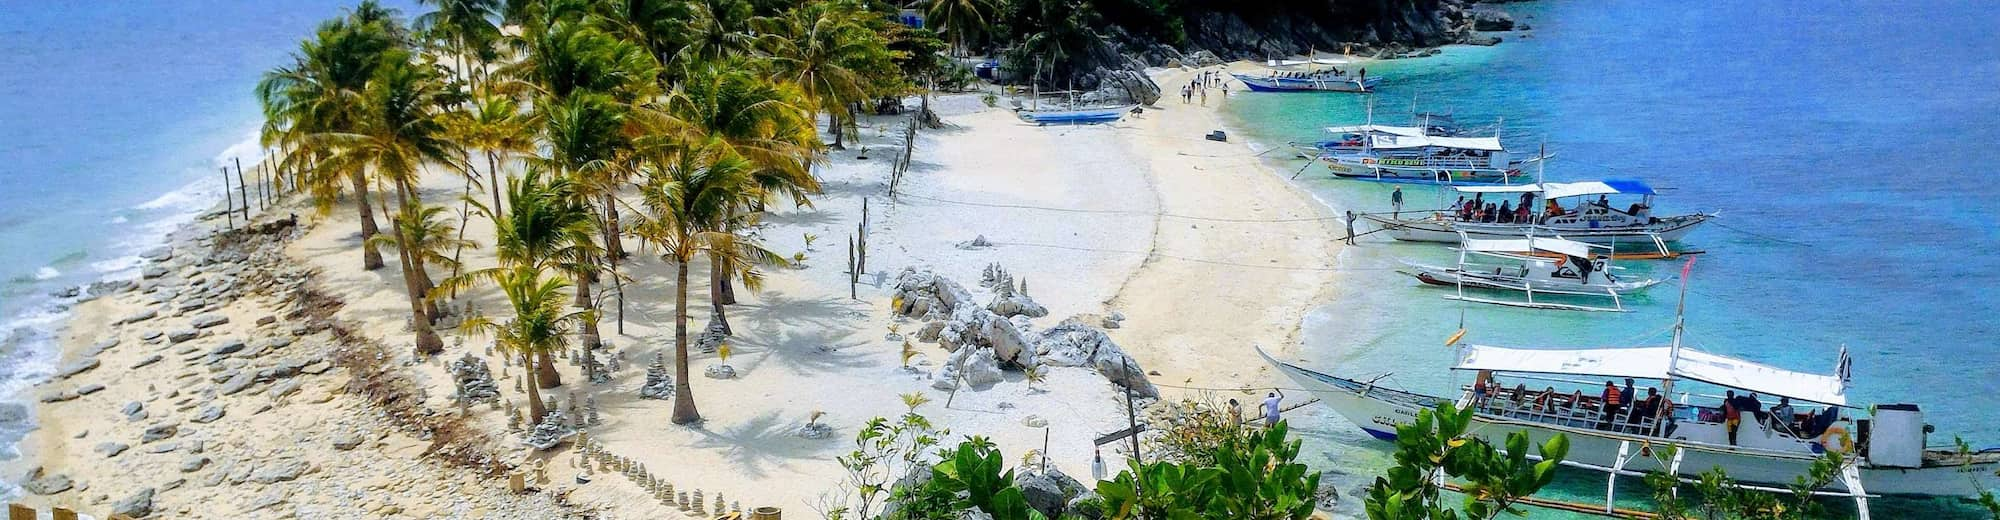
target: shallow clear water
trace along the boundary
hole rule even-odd
[[[252,90],[261,72],[287,62],[287,57],[321,20],[339,15],[353,1],[333,0],[162,2],[51,2],[0,0],[0,106],[0,248],[0,399],[14,400],[0,404],[0,460],[15,458],[12,446],[29,422],[22,391],[50,372],[55,352],[52,336],[62,323],[64,302],[48,293],[112,276],[131,276],[139,253],[158,244],[166,233],[222,200],[218,167],[237,157],[250,164],[258,157],[254,134],[261,120]],[[384,2],[410,13],[414,1]],[[11,490],[0,482],[0,498]]]
[[[1616,2],[1506,4],[1518,20],[1533,25],[1532,39],[1510,34],[1501,46],[1452,48],[1439,57],[1372,64],[1368,72],[1389,77],[1374,96],[1323,94],[1232,94],[1227,110],[1236,129],[1266,146],[1320,138],[1320,126],[1364,123],[1371,100],[1379,122],[1407,121],[1413,101],[1421,110],[1453,113],[1462,124],[1502,123],[1509,146],[1530,150],[1544,143],[1557,157],[1546,166],[1549,180],[1639,178],[1670,189],[1658,204],[1663,212],[1721,211],[1722,218],[1684,241],[1688,248],[1710,251],[1696,263],[1687,299],[1688,340],[1700,348],[1799,370],[1830,373],[1842,343],[1854,353],[1852,401],[1862,403],[1919,402],[1938,431],[1933,444],[1960,433],[1976,447],[2000,445],[2000,422],[1978,398],[2000,392],[2000,354],[1992,346],[2000,284],[2000,201],[1986,174],[2000,161],[2000,38],[1988,27],[1988,6],[1970,3],[1875,4],[1718,4],[1687,12]],[[1457,304],[1393,271],[1404,258],[1449,263],[1454,255],[1439,245],[1396,243],[1377,235],[1342,253],[1342,293],[1305,323],[1306,353],[1317,366],[1343,376],[1394,374],[1384,381],[1438,394],[1454,387],[1444,340],[1464,323],[1468,341],[1519,346],[1616,346],[1665,342],[1677,297],[1672,284],[1627,302],[1628,314],[1570,313]],[[1312,412],[1313,446],[1349,465],[1373,469],[1386,464],[1385,448],[1323,408]],[[1315,165],[1299,181],[1337,210],[1386,210],[1390,185],[1331,179]],[[1675,278],[1681,263],[1630,261],[1622,275]],[[1963,510],[1944,501],[1902,501],[1877,506],[1898,511]],[[1602,496],[1602,480],[1584,479],[1562,491],[1582,500]],[[1439,201],[1431,187],[1405,187],[1412,208]],[[1366,482],[1358,475],[1341,477],[1344,492]],[[1287,174],[1304,163],[1284,161]]]

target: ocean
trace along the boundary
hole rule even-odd
[[[1533,30],[1509,33],[1498,47],[1450,47],[1440,56],[1370,64],[1367,73],[1386,77],[1375,95],[1232,93],[1226,108],[1233,129],[1266,147],[1323,139],[1322,126],[1365,123],[1371,102],[1378,122],[1407,122],[1412,109],[1451,113],[1460,124],[1498,125],[1508,146],[1529,151],[1544,145],[1556,156],[1545,165],[1549,181],[1635,178],[1666,188],[1655,213],[1720,212],[1721,217],[1683,243],[1706,252],[1694,265],[1687,292],[1687,340],[1695,347],[1798,370],[1831,374],[1843,344],[1854,354],[1850,402],[1921,404],[1940,444],[1960,434],[1975,447],[2000,446],[2000,419],[1980,399],[2000,391],[2000,351],[1991,346],[2000,319],[2000,191],[1986,177],[2000,157],[2000,34],[1991,29],[1990,5],[1973,2],[1722,2],[1695,9],[1623,1],[1509,3],[1502,6]],[[1665,344],[1674,318],[1680,261],[1624,261],[1621,275],[1671,280],[1625,304],[1636,312],[1620,314],[1543,311],[1450,302],[1441,291],[1394,272],[1404,259],[1450,264],[1456,255],[1440,245],[1397,243],[1378,234],[1341,253],[1339,293],[1304,323],[1304,355],[1314,366],[1338,375],[1367,378],[1444,396],[1471,378],[1448,371],[1453,351],[1442,343],[1463,325],[1468,342],[1517,346],[1578,347]],[[1360,511],[1354,492],[1390,463],[1388,447],[1322,407],[1308,407],[1303,427],[1320,467],[1334,467],[1350,513]],[[1323,167],[1312,166],[1297,181],[1336,210],[1386,211],[1392,185],[1332,179]],[[1937,512],[1948,518],[1975,513],[1952,500],[1878,500],[1874,513],[1891,517]],[[1604,480],[1578,471],[1552,494],[1580,501],[1602,501]],[[1435,187],[1405,186],[1410,208],[1440,207]],[[1623,478],[1621,500],[1644,496],[1641,482]],[[1279,166],[1288,175],[1304,163],[1292,159]]]
[[[32,424],[30,387],[51,373],[58,348],[53,341],[73,300],[51,295],[55,291],[108,278],[135,278],[142,253],[161,244],[166,234],[222,202],[219,167],[240,158],[248,166],[260,157],[255,136],[262,119],[252,91],[262,72],[289,62],[288,56],[321,20],[339,15],[352,1],[47,2],[0,0],[0,69],[9,73],[0,83],[0,197],[0,400],[0,461],[18,458],[14,445]],[[10,484],[0,483],[0,500],[18,492]],[[385,2],[411,14],[415,2]]]

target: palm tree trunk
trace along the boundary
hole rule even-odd
[[[688,299],[687,295],[688,265],[692,255],[678,255],[676,266],[677,283],[676,287],[675,342],[676,377],[675,382],[675,404],[671,421],[675,424],[685,425],[699,422],[701,418],[691,395],[691,386],[689,382],[688,335]]]
[[[609,262],[614,264],[618,261],[628,256],[622,245],[622,232],[619,220],[620,216],[616,204],[616,200],[613,194],[607,191],[602,197],[605,210],[604,235],[606,248]]]
[[[423,268],[420,256],[411,251],[411,238],[403,232],[404,226],[392,219],[393,236],[398,250],[402,273],[412,313],[412,328],[415,335],[415,352],[421,356],[437,355],[443,351],[443,342],[432,327],[434,310],[427,308],[428,299],[424,297],[428,292],[423,286],[424,279],[418,277]],[[410,199],[407,184],[399,181],[396,185],[399,205],[407,216],[412,213],[408,209]]]
[[[464,236],[469,219],[470,188],[475,177],[468,175],[461,199],[461,221],[456,232],[458,243],[455,247],[453,255],[453,265],[451,278],[457,278],[460,272],[462,252],[464,248]]]
[[[528,422],[529,426],[538,425],[546,414],[546,410],[540,395],[537,375],[539,367],[534,369],[524,370],[524,377],[528,378],[526,389],[530,403],[529,407],[531,416]],[[524,366],[535,366],[534,357],[524,352],[521,356]]]
[[[555,366],[551,352],[544,351],[537,353],[536,373],[538,374],[536,380],[538,386],[545,389],[558,387],[562,385],[560,375]]]
[[[591,286],[597,276],[593,273],[581,273],[576,276],[577,300],[577,306],[586,309],[594,309],[595,302],[591,295]],[[598,346],[600,340],[599,331],[596,320],[584,320],[581,333],[584,341],[583,347],[587,350]]]
[[[733,335],[733,331],[729,326],[725,313],[724,290],[730,277],[725,260],[716,255],[710,254],[710,273],[709,294],[711,302],[712,319],[721,326],[725,334]]]
[[[844,133],[840,124],[840,119],[838,113],[830,110],[828,113],[828,132],[832,133],[835,138],[834,142],[829,146],[833,149],[844,149]]]
[[[361,223],[361,237],[363,245],[364,265],[364,270],[375,270],[384,266],[384,262],[378,248],[367,240],[380,232],[374,219],[369,200],[370,196],[367,182],[362,172],[358,169],[350,174],[350,178],[355,194],[356,209]]]
[[[496,220],[504,214],[501,199],[501,191],[507,188],[498,182],[497,154],[490,149],[486,153],[489,163],[488,178],[489,176],[488,192],[492,199],[492,204],[490,208]]]

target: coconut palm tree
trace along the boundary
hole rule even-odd
[[[488,95],[475,99],[467,109],[446,114],[445,124],[457,140],[467,148],[483,151],[488,165],[485,186],[492,204],[486,208],[497,214],[505,213],[501,199],[501,191],[506,186],[501,182],[500,165],[513,155],[531,153],[534,147],[534,118],[531,113],[522,111],[519,102],[507,96]]]
[[[867,98],[866,81],[854,67],[870,59],[886,59],[887,52],[881,40],[858,21],[856,8],[848,3],[832,1],[812,1],[794,8],[777,17],[759,18],[756,25],[763,36],[757,40],[766,57],[775,79],[799,86],[806,100],[828,116],[828,132],[835,134],[834,148],[843,148],[843,119],[851,121],[851,104]]]
[[[377,236],[372,238],[381,247],[399,248],[403,245],[395,238],[399,236],[411,247],[409,253],[401,256],[413,258],[419,264],[455,269],[459,266],[457,258],[447,252],[466,247],[479,248],[476,242],[463,239],[459,229],[444,216],[448,208],[417,203],[405,206],[392,221],[398,233]]]
[[[484,283],[498,283],[498,277],[508,270],[525,266],[534,268],[538,272],[571,274],[586,265],[595,254],[595,246],[590,239],[596,228],[590,211],[577,195],[574,181],[565,177],[553,175],[539,165],[530,164],[519,178],[507,180],[506,200],[511,211],[503,214],[480,205],[478,211],[492,219],[496,231],[495,252],[500,266],[465,272],[442,283],[433,293],[433,297]],[[562,385],[549,352],[539,352],[531,365],[538,375],[537,381],[544,389]]]
[[[801,96],[795,87],[773,83],[736,66],[703,66],[687,74],[677,90],[667,99],[666,110],[688,141],[701,142],[712,140],[751,163],[753,181],[747,207],[731,209],[735,216],[760,210],[763,203],[775,196],[788,196],[795,204],[810,205],[807,195],[820,192],[820,185],[809,166],[821,152],[821,145]],[[731,274],[747,272],[731,264],[728,257],[711,257],[710,296],[713,317],[726,331],[730,330],[724,305],[735,303]],[[738,219],[727,222],[732,225],[743,222]]]
[[[493,49],[502,35],[495,22],[500,6],[499,0],[420,0],[421,4],[435,6],[436,10],[418,16],[413,22],[414,28],[443,43],[444,50],[454,59],[454,72],[461,82],[478,92],[477,79],[485,64],[497,57]]]
[[[579,92],[545,108],[543,133],[550,157],[537,160],[574,181],[579,198],[599,206],[595,216],[603,236],[605,252],[614,257],[621,252],[614,194],[623,170],[617,159],[623,150],[630,148],[630,140],[625,136],[626,114],[622,106],[604,94]],[[598,272],[594,263],[585,262],[575,272],[577,305],[588,307],[595,305],[591,298],[591,285]],[[587,347],[598,336],[595,323],[586,323],[584,336]]]
[[[500,347],[519,356],[525,365],[547,366],[550,353],[566,349],[567,343],[566,335],[578,324],[592,319],[590,310],[567,311],[565,306],[567,283],[562,277],[545,277],[543,271],[534,265],[521,264],[495,269],[488,277],[504,294],[514,314],[505,323],[496,323],[483,316],[471,316],[462,326],[465,331],[493,333]],[[538,370],[528,370],[529,383],[527,387],[532,423],[539,423],[547,413],[539,392],[543,386]]]
[[[687,3],[691,11],[689,19],[681,30],[687,41],[671,62],[684,67],[705,63],[714,63],[726,57],[747,55],[754,49],[755,41],[752,31],[754,10],[751,4],[743,0],[691,0]]]
[[[361,115],[353,132],[322,134],[311,140],[337,150],[322,164],[338,169],[372,169],[382,182],[393,187],[397,203],[403,214],[416,214],[420,202],[416,188],[420,174],[427,164],[442,164],[463,170],[457,163],[464,153],[446,131],[441,115],[455,102],[434,70],[414,64],[405,50],[388,51],[363,92]],[[406,289],[411,304],[418,354],[427,356],[441,352],[444,345],[431,326],[439,316],[433,300],[427,298],[433,285],[421,259],[413,256],[412,237],[402,232],[392,233],[398,243]]]
[[[972,39],[983,34],[992,21],[997,7],[992,0],[930,0],[926,12],[927,20],[933,25],[948,33],[952,41],[954,55],[965,56]]]
[[[688,333],[688,290],[689,267],[696,257],[714,249],[738,249],[738,237],[719,231],[732,208],[739,206],[752,189],[751,163],[713,140],[688,146],[675,141],[647,147],[645,170],[647,177],[641,191],[645,212],[634,227],[635,232],[660,248],[665,259],[673,263],[676,271],[675,323],[676,395],[672,421],[677,424],[691,424],[701,420],[689,386]]]
[[[353,131],[361,116],[363,90],[386,52],[398,46],[392,21],[354,22],[352,17],[324,22],[312,38],[302,42],[292,65],[267,71],[255,90],[267,119],[261,134],[265,145],[275,145],[286,151],[280,161],[283,169],[301,172],[301,180],[322,213],[329,211],[340,196],[351,190],[364,241],[363,268],[370,271],[384,266],[380,251],[366,240],[380,233],[370,205],[369,182],[364,167],[334,168],[319,161],[337,151],[313,136]],[[368,20],[375,20],[375,11],[367,11]]]

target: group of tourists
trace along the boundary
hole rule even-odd
[[[1661,432],[1671,432],[1674,426],[1671,416],[1673,404],[1662,395],[1657,388],[1648,387],[1643,398],[1637,397],[1633,379],[1627,378],[1622,388],[1607,380],[1604,389],[1597,398],[1598,421],[1595,428],[1610,431],[1619,424],[1629,429],[1641,427],[1647,418],[1665,420],[1666,427]],[[1556,414],[1593,408],[1588,398],[1579,389],[1565,396],[1550,386],[1539,392],[1530,391],[1524,384],[1518,384],[1509,392],[1495,378],[1473,386],[1475,406],[1487,406],[1491,398],[1504,394],[1514,410]]]
[[[1483,199],[1483,193],[1478,193],[1470,201],[1461,195],[1448,210],[1461,222],[1498,223],[1534,223],[1532,204],[1535,197],[1534,193],[1522,193],[1517,206],[1512,200],[1500,201],[1497,205]],[[1553,201],[1549,201],[1549,205],[1560,211]]]
[[[1227,78],[1218,70],[1204,70],[1182,87],[1181,95],[1185,104],[1193,102],[1195,97],[1199,97],[1202,106],[1206,106],[1208,89],[1214,88],[1219,89],[1222,96],[1226,97],[1228,93]]]

